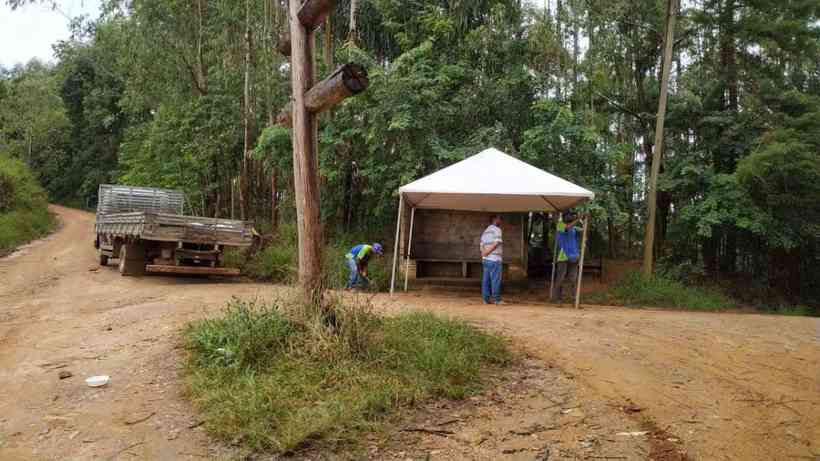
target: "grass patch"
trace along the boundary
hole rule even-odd
[[[288,453],[310,444],[337,445],[354,444],[357,434],[378,427],[385,417],[400,409],[432,397],[463,398],[481,388],[481,370],[488,366],[503,366],[511,360],[506,344],[500,337],[484,333],[462,322],[438,317],[430,313],[408,313],[388,318],[379,317],[364,306],[334,305],[332,322],[311,320],[291,304],[282,301],[269,305],[233,300],[220,316],[193,323],[186,330],[188,393],[203,414],[206,429],[214,436],[227,441],[237,440],[249,449]]]
[[[798,316],[809,316],[820,317],[820,309],[810,307],[806,305],[785,305],[765,306],[759,309],[766,313],[777,315]]]
[[[676,281],[661,276],[645,277],[639,272],[633,271],[628,273],[616,283],[609,291],[590,296],[591,301],[637,307],[666,307],[690,310],[709,311],[723,310],[736,307],[736,303],[718,291],[699,287],[690,287]]]
[[[8,158],[0,153],[0,255],[7,253],[16,247],[47,234],[55,227],[56,221],[47,209],[48,203],[46,195],[24,163],[18,160]]]

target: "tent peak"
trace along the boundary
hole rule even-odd
[[[594,194],[588,190],[491,147],[422,178],[401,187],[399,191],[411,207],[422,208],[501,212],[554,211],[566,209],[593,198]]]

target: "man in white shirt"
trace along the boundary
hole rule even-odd
[[[498,214],[491,216],[491,223],[484,231],[481,236],[480,247],[483,271],[482,278],[482,296],[485,304],[489,304],[492,302],[498,305],[505,304],[501,299],[502,262],[503,246],[502,231],[500,227],[502,220]]]

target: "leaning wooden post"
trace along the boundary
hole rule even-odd
[[[368,87],[369,81],[366,70],[360,65],[350,63],[340,66],[327,77],[312,87],[305,95],[305,104],[309,112],[314,113],[322,112],[335,106],[346,98],[360,93]],[[288,103],[277,116],[277,123],[282,126],[288,128],[292,126],[292,103]]]
[[[585,217],[583,224],[582,241],[576,284],[575,300],[574,305],[575,309],[579,308],[580,302],[580,292],[582,280],[586,244],[587,242],[587,238],[588,228],[590,224],[590,216],[588,213]]]
[[[394,247],[392,269],[391,273],[390,292],[391,297],[394,292],[399,248],[400,235],[401,225],[403,210],[403,197],[401,193],[399,193],[399,200],[397,220],[395,240],[394,241]]]
[[[321,301],[321,247],[322,239],[319,202],[320,196],[317,166],[317,148],[313,134],[316,116],[309,112],[305,104],[305,95],[313,83],[313,61],[311,41],[313,37],[312,28],[306,27],[299,19],[299,13],[303,6],[302,2],[292,0],[289,4],[291,49],[292,94],[293,100],[292,109],[294,184],[296,205],[299,255],[298,268],[299,283],[307,300],[317,303]]]
[[[409,232],[407,248],[406,259],[405,275],[404,284],[404,291],[406,292],[408,289],[409,267],[410,263],[410,254],[412,243],[413,232],[414,222],[414,217],[416,209],[414,206],[411,210],[411,214],[409,226]]]

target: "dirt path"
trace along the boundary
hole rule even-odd
[[[380,295],[374,301],[385,309],[426,308],[460,316],[508,335],[548,367],[526,373],[507,387],[528,383],[527,395],[509,394],[509,406],[476,404],[458,409],[462,433],[496,433],[497,445],[480,442],[469,451],[451,439],[434,435],[410,442],[441,458],[461,457],[544,459],[544,452],[525,451],[520,438],[526,436],[533,446],[552,447],[550,459],[645,459],[665,459],[642,437],[622,439],[617,432],[640,431],[645,418],[665,437],[681,441],[691,459],[816,459],[820,453],[820,319],[744,315],[726,315],[608,309],[571,310],[530,303],[491,309],[463,297],[411,293],[391,299]],[[208,440],[188,403],[180,396],[178,331],[187,322],[219,309],[230,296],[269,297],[282,287],[204,279],[156,277],[123,278],[111,267],[97,270],[92,238],[93,214],[54,206],[64,225],[56,234],[0,260],[0,460],[57,459],[202,459],[230,455],[232,451]],[[546,418],[563,421],[560,431],[504,437],[522,423],[551,427]],[[113,380],[106,388],[87,388],[82,379],[93,374],[110,374]],[[643,411],[626,416],[620,408],[630,402]],[[403,452],[386,450],[372,457],[400,457]],[[558,393],[560,406],[539,406],[546,400],[555,400]],[[60,380],[60,371],[70,371],[74,376]]]
[[[660,428],[682,441],[690,458],[706,460],[737,459],[783,460],[792,459],[820,460],[820,318],[681,312],[592,307],[579,310],[521,303],[503,307],[491,307],[459,297],[410,293],[381,301],[397,308],[431,308],[467,319],[515,338],[537,357],[556,364],[575,377],[594,394],[614,402],[632,401]]]
[[[114,267],[97,269],[96,254],[92,246],[93,214],[55,206],[63,227],[51,237],[28,246],[0,261],[0,437],[0,460],[61,459],[201,459],[221,454],[221,447],[211,444],[202,432],[188,404],[179,396],[177,331],[188,320],[202,316],[205,306],[217,308],[233,295],[254,296],[271,287],[195,279],[151,277],[139,278],[121,277]],[[85,376],[110,374],[111,384],[95,390],[84,385]],[[72,372],[73,376],[62,380],[57,375],[62,371]]]

